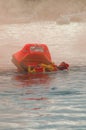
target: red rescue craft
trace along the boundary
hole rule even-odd
[[[26,44],[21,50],[17,52],[12,55],[12,61],[20,71],[26,71],[30,73],[37,72],[48,72],[60,70],[68,69],[69,65],[67,63],[63,62],[58,66],[53,63],[51,57],[49,50],[47,46],[48,45],[42,44]]]

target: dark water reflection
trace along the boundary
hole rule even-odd
[[[34,85],[38,85],[41,84],[39,85],[49,84],[51,79],[52,78],[48,75],[50,74],[39,74],[41,73],[37,74],[30,74],[24,73],[26,74],[23,73],[21,74],[16,74],[14,78],[16,81],[22,82],[23,85],[29,87]]]

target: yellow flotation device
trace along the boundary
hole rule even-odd
[[[48,64],[43,64],[43,63],[39,65],[43,67],[45,71],[50,71],[50,72],[54,70],[54,66],[52,64],[46,65]]]
[[[40,63],[42,64],[37,64],[39,65],[32,67],[34,66],[28,66],[28,71],[29,73],[42,72],[48,72],[57,71],[57,66],[53,63],[46,65],[48,64]]]
[[[36,72],[34,67],[30,66],[28,66],[28,72],[31,73],[35,73]]]

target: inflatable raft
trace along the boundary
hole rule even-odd
[[[21,50],[17,52],[12,55],[12,61],[18,69],[20,71],[26,71],[30,73],[46,72],[49,72],[61,70],[68,69],[69,65],[67,63],[63,62],[58,66],[53,63],[51,57],[49,50],[47,46],[48,45],[42,44],[26,44]]]

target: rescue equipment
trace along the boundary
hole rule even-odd
[[[49,72],[61,70],[68,69],[69,65],[67,63],[63,62],[58,66],[53,63],[51,57],[49,50],[47,46],[48,45],[42,44],[26,44],[21,50],[17,52],[12,55],[12,62],[15,64],[19,71],[26,71],[30,73],[46,72]]]

